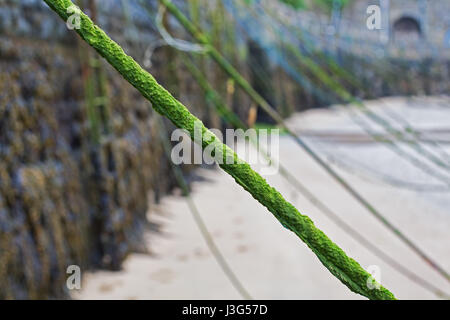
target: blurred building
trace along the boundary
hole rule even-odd
[[[365,22],[368,16],[366,10],[371,5],[377,5],[381,8],[382,30],[376,31],[363,30],[371,38],[375,34],[383,40],[383,38],[393,47],[405,46],[416,47],[422,46],[425,50],[437,50],[441,51],[445,49],[445,38],[447,33],[450,29],[450,1],[442,0],[354,0],[343,12],[343,19],[347,19],[353,22],[354,29],[358,25],[364,29],[366,25]],[[350,26],[348,30],[352,29]]]

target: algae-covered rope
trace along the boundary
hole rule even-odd
[[[236,82],[250,97],[259,106],[284,129],[304,151],[308,154],[349,193],[376,218],[391,231],[414,252],[425,261],[442,276],[448,281],[450,281],[450,275],[422,250],[413,241],[397,228],[360,194],[357,190],[352,187],[332,168],[301,138],[295,134],[293,130],[288,127],[282,118],[274,108],[259,94],[255,91],[252,87],[228,61],[212,46],[206,36],[197,28],[188,19],[170,0],[160,0],[177,19],[194,37],[201,44],[208,48],[207,52],[229,76],[233,78]]]
[[[283,226],[292,231],[312,250],[327,269],[352,291],[372,299],[395,299],[394,295],[388,290],[382,286],[367,286],[368,280],[372,279],[371,275],[367,272],[354,260],[350,258],[320,230],[316,227],[310,218],[301,214],[293,205],[286,201],[278,191],[269,185],[259,174],[252,170],[249,164],[240,160],[232,150],[226,146],[193,115],[163,87],[159,85],[152,75],[144,70],[134,59],[127,55],[119,45],[107,36],[103,30],[94,24],[88,16],[79,9],[80,28],[75,31],[103,57],[132,85],[147,99],[151,102],[154,110],[170,119],[175,126],[187,130],[194,140],[196,124],[201,123],[202,145],[203,149],[210,146],[221,152],[224,161],[230,157],[234,160],[234,164],[220,164],[221,168],[229,174],[246,190],[275,216]],[[72,15],[66,11],[74,5],[70,0],[43,0],[65,21]]]
[[[415,283],[439,297],[446,299],[450,299],[450,295],[444,292],[422,277],[400,263],[394,258],[380,249],[357,230],[349,224],[317,197],[279,162],[278,163],[280,175],[298,192],[301,194],[326,216],[351,237],[369,251],[389,265],[398,272]],[[202,89],[206,98],[210,100],[212,105],[223,120],[237,128],[244,129],[249,129],[233,111],[228,108],[219,93],[213,89],[207,80],[188,58],[182,57],[182,61],[198,84]],[[275,162],[266,151],[259,147],[258,150],[271,164]],[[255,145],[258,143],[253,140],[250,141]]]

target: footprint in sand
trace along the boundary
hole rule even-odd
[[[170,269],[166,268],[153,272],[150,276],[150,278],[164,284],[171,282],[171,280],[175,277],[175,273]]]

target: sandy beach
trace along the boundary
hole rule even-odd
[[[315,109],[293,115],[287,121],[320,155],[399,229],[446,270],[450,272],[450,195],[445,184],[415,167],[382,144],[376,143],[356,124],[356,120],[344,105],[326,109]],[[242,285],[254,299],[365,299],[350,291],[325,269],[318,259],[296,235],[282,227],[269,211],[258,203],[219,168],[211,169],[198,169],[192,187],[192,198],[217,246]],[[130,255],[119,272],[100,271],[83,273],[82,290],[73,292],[74,299],[243,299],[222,270],[206,244],[184,198],[175,189],[174,194],[163,198],[160,204],[151,208],[148,218],[160,231],[148,231],[144,238],[150,253]],[[279,161],[318,197],[343,219],[378,247],[402,264],[445,292],[450,293],[450,284],[358,203],[287,136],[280,136]],[[275,187],[302,213],[306,215],[350,256],[364,267],[377,266],[381,273],[381,283],[388,288],[400,299],[436,299],[436,295],[416,284],[361,245],[329,219],[279,175],[266,175],[268,182]],[[400,115],[411,125],[423,134],[423,147],[439,156],[450,153],[450,99],[443,97],[417,97],[408,99],[395,97],[366,102],[370,109],[395,121],[395,115]],[[450,173],[430,162],[424,161],[443,177],[450,177]],[[380,127],[361,117],[377,133],[383,133]],[[405,142],[399,145],[408,154],[416,154]],[[437,147],[426,142],[427,136],[439,142]]]

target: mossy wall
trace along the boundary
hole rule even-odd
[[[124,258],[132,251],[144,251],[141,236],[146,224],[146,213],[150,203],[168,191],[174,184],[169,171],[168,161],[163,153],[147,102],[108,66],[104,64],[108,86],[107,99],[111,113],[109,121],[111,132],[103,135],[99,144],[92,144],[88,117],[85,106],[85,94],[79,52],[79,43],[75,34],[59,27],[61,23],[44,5],[30,3],[21,5],[11,4],[11,25],[0,34],[0,275],[0,298],[54,298],[67,296],[66,282],[68,265],[79,265],[83,271],[89,268],[119,269]],[[18,8],[23,9],[23,17],[14,14]],[[55,28],[47,35],[46,28]],[[90,50],[86,45],[82,50]],[[19,25],[24,29],[13,28]]]
[[[152,128],[151,115],[147,106],[121,79],[108,72],[110,90],[112,134],[104,136],[99,146],[92,146],[84,105],[83,85],[80,79],[80,67],[74,46],[23,39],[10,39],[0,42],[0,148],[1,152],[0,173],[0,244],[1,278],[0,297],[30,298],[57,297],[63,294],[67,266],[74,263],[84,268],[94,266],[118,269],[125,255],[132,250],[141,249],[140,241],[149,199],[147,195],[157,180],[158,192],[164,192],[170,186],[167,169],[162,164],[163,155],[156,140],[157,132]]]

